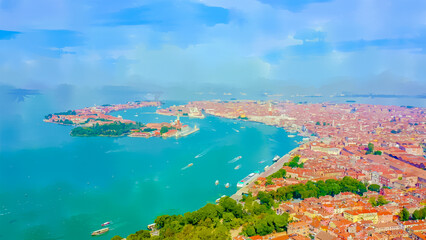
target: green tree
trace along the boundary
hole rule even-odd
[[[248,226],[247,226],[245,230],[242,231],[248,236],[252,236],[256,235],[256,231],[254,227],[255,226],[250,225]]]
[[[282,232],[287,230],[287,228],[289,216],[287,213],[283,213],[282,215],[278,215],[274,216],[274,221],[275,230],[278,232]]]
[[[374,144],[372,143],[368,143],[368,149],[366,153],[368,156],[368,154],[372,154],[374,151]]]
[[[262,191],[258,193],[258,196],[257,196],[261,203],[262,204],[263,204],[269,208],[272,206],[273,206],[274,201],[272,195],[270,193],[262,192]]]
[[[243,217],[243,212],[242,205],[237,203],[235,200],[227,196],[228,197],[224,197],[219,200],[219,204],[223,209],[224,212],[232,212],[235,217],[239,218]]]
[[[375,197],[371,197],[369,200],[369,202],[373,207],[377,206],[377,202]]]
[[[425,219],[426,217],[426,207],[423,208],[418,210],[415,210],[412,215],[412,217],[414,220],[418,220]]]
[[[410,215],[408,210],[404,207],[399,214],[399,217],[401,221],[405,221],[409,220]]]
[[[376,184],[372,184],[368,186],[368,190],[378,192],[380,191],[380,186]]]
[[[269,225],[266,219],[262,219],[255,223],[254,228],[256,229],[256,233],[263,236],[271,233],[274,231],[274,227]]]
[[[111,240],[122,240],[123,238],[117,235],[113,237],[112,236]]]
[[[382,152],[380,151],[374,151],[374,153],[372,154],[377,155],[382,155]]]
[[[162,126],[160,130],[160,134],[163,134],[169,131],[169,128],[165,126]]]
[[[377,200],[377,204],[378,206],[382,206],[390,202],[388,201],[384,198],[384,197],[380,195]]]

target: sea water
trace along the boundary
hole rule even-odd
[[[288,133],[282,129],[262,124],[208,116],[204,119],[191,119],[183,116],[180,121],[193,127],[196,123],[200,131],[179,139],[115,137],[71,137],[69,133],[72,127],[43,122],[43,117],[52,112],[69,110],[51,106],[41,94],[16,104],[15,112],[1,121],[0,166],[0,239],[29,239],[33,240],[60,239],[91,239],[91,232],[101,228],[101,224],[107,221],[112,222],[109,232],[96,239],[109,239],[115,235],[124,237],[141,229],[154,222],[156,216],[164,214],[182,214],[188,211],[194,211],[208,203],[214,203],[216,199],[223,195],[231,195],[237,191],[236,183],[252,172],[271,164],[275,155],[284,155],[296,147],[300,137],[288,138]],[[166,122],[175,121],[175,117],[155,114],[156,106],[110,113],[112,115],[143,122]],[[177,103],[167,101],[164,107]],[[243,157],[235,162],[231,161],[239,156]],[[230,184],[230,188],[225,188],[226,183]],[[215,185],[215,180],[219,180],[219,185]],[[234,168],[240,164],[239,170]]]

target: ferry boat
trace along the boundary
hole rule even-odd
[[[225,186],[227,188],[229,188],[230,184],[228,183],[226,183]]]
[[[106,222],[102,224],[100,225],[102,226],[106,226],[111,224],[111,222]]]
[[[280,158],[281,157],[277,155],[273,158],[273,162],[277,162]]]
[[[219,183],[219,180],[216,180],[215,183],[216,187]]]
[[[251,173],[243,179],[237,183],[237,187],[240,188],[241,188],[247,185],[258,176],[259,176],[259,172],[257,171],[253,173]]]
[[[109,231],[109,230],[108,226],[107,228],[103,228],[99,230],[97,230],[93,232],[92,233],[92,234],[90,235],[95,236],[101,235]]]

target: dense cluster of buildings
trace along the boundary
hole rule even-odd
[[[107,114],[116,111],[138,108],[147,107],[159,106],[162,104],[160,102],[146,101],[137,101],[135,102],[129,102],[125,104],[118,104],[110,105],[110,104],[99,106],[88,107],[81,109],[74,110],[66,112],[51,114],[47,115],[44,120],[45,122],[49,122],[66,125],[78,125],[91,126],[97,124],[101,125],[108,124],[116,122],[121,123],[136,123],[130,120],[124,119],[120,116],[115,117]]]
[[[205,117],[203,113],[200,111],[198,107],[191,105],[193,104],[190,104],[186,105],[180,105],[178,106],[174,105],[168,108],[162,109],[157,109],[156,113],[163,115],[174,116],[181,116],[193,118],[201,118],[201,119]]]
[[[180,121],[179,114],[177,119],[170,123],[162,122],[164,123],[147,123],[145,126],[138,129],[133,129],[129,137],[143,137],[147,138],[152,137],[161,137],[165,138],[172,137],[182,137],[190,134],[195,132],[199,130],[196,125],[192,128],[187,125],[183,125]]]
[[[116,111],[131,109],[136,108],[161,106],[161,102],[141,101],[136,102],[129,102],[125,104],[105,105],[84,108],[61,113],[49,114],[44,121],[65,125],[75,125],[88,127],[96,125],[104,125],[116,123],[132,124],[136,124],[135,121],[124,119],[119,115],[116,117],[107,114]],[[177,114],[177,119],[170,123],[147,123],[141,127],[137,127],[131,130],[130,134],[127,136],[134,137],[162,137],[166,138],[171,137],[183,137],[199,130],[196,126],[190,127],[181,123],[179,118],[180,114]]]
[[[246,237],[238,236],[233,239],[322,239],[426,239],[426,224],[424,220],[401,222],[397,216],[404,207],[411,213],[426,206],[426,175],[425,166],[426,162],[424,150],[426,142],[426,109],[420,108],[356,104],[298,104],[287,102],[236,101],[232,102],[215,101],[191,102],[190,105],[205,111],[205,113],[221,117],[246,119],[280,127],[296,132],[310,139],[304,143],[292,154],[300,156],[300,161],[304,163],[304,168],[283,167],[287,173],[287,178],[272,179],[273,184],[268,183],[265,177],[258,178],[255,184],[249,184],[249,191],[255,195],[260,191],[272,191],[284,186],[312,181],[343,178],[349,176],[367,184],[376,184],[383,188],[379,193],[368,191],[362,196],[350,193],[342,193],[333,197],[329,196],[290,201],[282,204],[274,210],[279,214],[287,212],[293,221],[289,224],[287,232],[263,236]],[[373,207],[369,200],[372,197],[378,198],[380,194],[388,203],[382,206]]]

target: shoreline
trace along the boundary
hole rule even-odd
[[[239,189],[232,195],[230,197],[235,200],[239,202],[242,198],[242,194],[247,193],[248,193],[250,188],[251,188],[258,178],[262,177],[266,177],[278,171],[282,167],[284,163],[289,161],[291,158],[292,154],[298,150],[299,150],[300,145],[290,151],[279,159],[277,162],[275,162],[271,165],[265,170],[260,173],[256,178],[251,181],[245,186],[244,187]],[[276,166],[282,166],[280,167],[276,168],[278,167]]]

